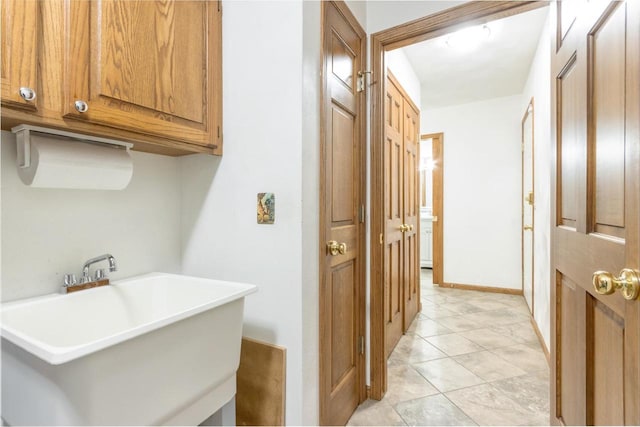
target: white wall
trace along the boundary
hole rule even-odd
[[[520,111],[523,116],[530,99],[534,97],[534,157],[535,161],[534,180],[535,201],[534,211],[534,317],[544,338],[547,348],[550,348],[550,223],[550,161],[551,157],[550,120],[550,72],[550,36],[551,32],[548,16],[538,44],[538,46],[523,93]]]
[[[133,152],[134,172],[130,185],[122,191],[59,190],[30,188],[24,185],[17,175],[15,137],[11,132],[2,131],[2,172],[2,302],[50,293],[58,291],[65,273],[75,273],[79,277],[83,262],[90,258],[108,252],[115,256],[119,270],[109,275],[113,279],[154,271],[180,272],[180,245],[179,164],[177,159],[164,156]]]
[[[303,66],[302,137],[300,142],[302,146],[302,161],[300,167],[302,171],[302,323],[303,330],[302,381],[303,386],[302,403],[302,423],[306,425],[317,425],[319,421],[319,257],[319,195],[320,135],[321,41],[321,2],[308,0],[303,2]]]
[[[417,75],[403,50],[401,49],[397,49],[395,50],[385,52],[385,64],[395,77],[417,107],[420,108],[421,102],[421,84]]]
[[[345,2],[357,20],[366,32],[367,26],[366,28],[367,14],[367,6],[369,2],[362,0],[346,0]]]
[[[438,109],[423,108],[421,119],[421,133],[433,133],[444,132],[443,150],[444,154],[444,282],[515,289],[521,289],[521,244],[520,240],[521,210],[520,206],[521,174],[520,126],[522,97],[518,95]]]
[[[303,422],[303,399],[314,400],[303,396],[303,323],[306,331],[315,312],[303,313],[303,289],[317,292],[317,274],[310,283],[302,282],[303,248],[302,194],[303,144],[315,144],[318,136],[305,140],[302,133],[303,89],[303,3],[299,2],[224,1],[223,38],[223,117],[224,156],[220,158],[196,155],[182,158],[183,250],[183,271],[187,274],[255,283],[260,290],[246,299],[244,335],[287,347],[286,423],[297,425]],[[256,195],[260,192],[275,192],[275,225],[256,224]],[[311,383],[304,386],[318,389],[313,373],[305,376]],[[305,87],[304,96],[313,96],[318,87]],[[313,220],[304,227],[317,227]],[[306,194],[311,201],[317,194]],[[311,153],[309,162],[317,162]]]

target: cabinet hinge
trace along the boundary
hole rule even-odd
[[[360,223],[364,223],[365,221],[365,207],[363,203],[360,207]]]
[[[359,339],[359,354],[364,354],[365,348],[365,341],[364,336],[360,336]]]

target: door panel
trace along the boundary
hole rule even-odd
[[[2,50],[0,66],[2,104],[30,111],[35,111],[40,101],[37,74],[38,70],[37,66],[39,41],[37,36],[40,22],[40,2],[36,0],[5,0],[0,4],[1,20],[0,34]],[[30,88],[36,93],[36,97],[31,101],[27,101],[20,96],[20,87]]]
[[[360,27],[351,23],[353,18],[343,3],[323,2],[324,25],[323,52],[324,77],[323,84],[323,127],[321,177],[321,226],[320,325],[320,424],[344,425],[365,396],[364,371],[364,353],[360,347],[364,331],[364,283],[363,278],[364,256],[364,224],[359,215],[360,207],[364,202],[363,132],[362,127],[364,97],[356,89],[355,80],[363,62],[364,46],[364,33]],[[344,245],[333,253],[327,247],[331,240]]]
[[[71,34],[67,55],[68,82],[65,95],[64,116],[69,118],[168,137],[200,145],[213,146],[217,109],[213,94],[217,83],[214,78],[215,44],[211,39],[219,12],[217,1],[98,1],[69,0],[69,17],[68,28]],[[87,112],[76,111],[75,100],[86,101],[88,108]]]
[[[419,310],[420,303],[419,286],[420,267],[419,262],[419,179],[418,169],[419,159],[419,114],[405,98],[403,102],[404,122],[403,136],[404,140],[404,182],[403,186],[404,204],[404,223],[409,225],[410,229],[404,233],[404,323],[403,332],[407,330]]]
[[[585,1],[575,12],[575,18],[568,29],[561,15],[565,8],[560,1],[553,10],[558,33],[557,50],[552,59],[552,73],[557,77],[553,99],[556,155],[555,194],[556,215],[553,239],[553,262],[556,284],[552,293],[552,320],[554,327],[552,350],[552,420],[566,424],[593,425],[636,425],[640,423],[640,406],[637,399],[640,388],[640,301],[624,299],[619,290],[610,295],[602,295],[595,290],[592,280],[594,271],[609,271],[616,277],[623,268],[640,269],[640,219],[638,207],[640,200],[640,59],[640,3],[628,1]]]
[[[404,318],[403,314],[405,269],[404,256],[404,233],[400,230],[405,221],[403,216],[404,202],[403,196],[404,174],[403,128],[404,124],[403,109],[404,105],[403,98],[399,90],[391,80],[387,78],[385,110],[385,145],[384,168],[385,196],[385,233],[384,237],[385,251],[385,270],[384,274],[385,282],[385,346],[387,358],[391,353],[404,332]]]
[[[592,89],[592,96],[590,100],[594,138],[592,142],[592,161],[589,166],[595,193],[595,200],[592,205],[593,211],[594,231],[624,238],[624,193],[625,125],[625,32],[617,30],[625,26],[625,7],[610,8],[595,29],[589,35],[588,51],[589,65],[589,84]]]

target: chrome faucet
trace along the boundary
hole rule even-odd
[[[109,280],[107,278],[107,269],[97,269],[93,279],[89,274],[90,266],[98,262],[104,261],[108,261],[108,268],[111,273],[117,270],[115,258],[110,254],[105,254],[86,261],[83,267],[82,277],[80,279],[79,284],[75,274],[64,274],[64,284],[60,289],[60,293],[64,294],[78,290],[86,289],[109,284]]]
[[[90,259],[86,261],[83,267],[82,277],[80,279],[80,284],[91,282],[92,280],[100,280],[106,277],[107,274],[106,269],[98,269],[95,274],[95,278],[92,279],[89,274],[89,269],[92,264],[103,261],[108,261],[109,267],[109,271],[112,272],[117,271],[117,268],[115,258],[110,254],[105,254],[100,256]]]

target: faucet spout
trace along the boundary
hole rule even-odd
[[[82,275],[81,282],[87,282],[91,280],[89,274],[90,266],[98,262],[104,261],[108,261],[109,267],[109,271],[112,272],[117,271],[117,267],[115,258],[110,254],[104,254],[97,257],[95,257],[86,261],[83,267],[83,271]]]

